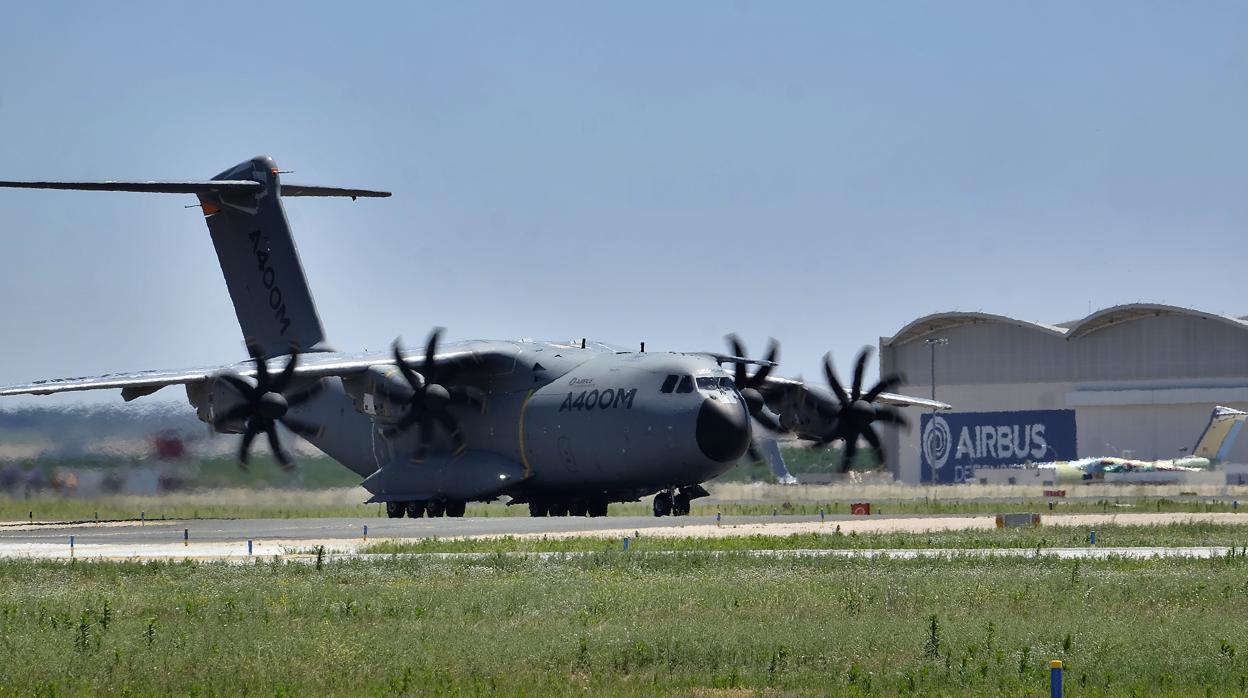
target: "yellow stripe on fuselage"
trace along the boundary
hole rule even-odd
[[[534,474],[532,468],[527,458],[525,447],[525,416],[529,402],[535,391],[530,389],[521,407],[519,419],[518,438],[520,456],[524,469],[524,477],[527,478]]]

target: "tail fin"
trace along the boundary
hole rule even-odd
[[[260,182],[264,188],[258,193],[224,191],[199,193],[198,197],[244,337],[259,346],[267,356],[286,354],[293,343],[305,352],[325,349],[325,337],[279,196],[280,188],[278,168],[272,159],[261,156],[240,164],[218,175],[214,180],[247,180]]]
[[[1216,406],[1211,414],[1210,421],[1193,450],[1193,455],[1215,461],[1220,461],[1226,458],[1244,422],[1248,417],[1248,413],[1226,407]]]
[[[244,337],[259,346],[267,356],[285,355],[293,344],[303,351],[326,350],[324,334],[281,202],[281,196],[319,196],[386,197],[389,192],[289,184],[283,193],[276,164],[268,156],[259,156],[233,167],[209,181],[151,182],[0,182],[0,187],[195,194],[199,199]]]

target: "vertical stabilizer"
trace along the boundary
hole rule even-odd
[[[259,156],[221,173],[214,180],[251,180],[263,184],[263,189],[255,193],[230,191],[198,193],[199,199],[243,334],[247,341],[257,343],[268,357],[289,353],[292,344],[302,351],[326,350],[324,331],[316,310],[281,201],[278,169],[271,157]]]
[[[1225,460],[1246,418],[1248,418],[1248,413],[1230,408],[1219,406],[1214,408],[1209,423],[1199,439],[1194,449],[1193,454],[1198,457],[1206,458],[1212,461],[1218,461]]]
[[[0,188],[190,194],[198,196],[245,339],[256,344],[270,357],[285,354],[294,346],[303,351],[326,350],[324,332],[314,305],[281,202],[280,196],[319,197],[382,198],[390,196],[389,192],[365,189],[289,184],[283,193],[276,164],[268,156],[259,156],[225,171],[212,180],[143,181],[0,181]]]

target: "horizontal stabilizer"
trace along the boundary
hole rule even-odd
[[[150,193],[177,193],[198,194],[221,193],[259,193],[265,187],[262,183],[249,180],[217,180],[215,181],[157,181],[135,182],[113,181],[81,182],[67,181],[0,181],[0,187],[7,188],[100,191],[112,191]]]
[[[281,193],[282,197],[350,197],[354,199],[358,197],[380,198],[391,197],[391,192],[373,190],[294,184],[281,184]]]
[[[9,188],[157,193],[214,194],[243,193],[257,194],[264,190],[264,183],[250,180],[210,180],[206,181],[158,181],[136,182],[113,181],[91,182],[57,181],[0,181],[0,188]],[[392,196],[390,192],[362,189],[293,184],[283,184],[280,189],[283,197],[349,197],[353,199],[360,197],[381,198]]]

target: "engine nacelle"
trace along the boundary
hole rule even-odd
[[[215,421],[234,408],[246,402],[236,389],[226,382],[212,378],[205,382],[185,385],[189,402],[195,409],[199,420],[211,426],[217,433],[240,434],[245,431],[245,419],[232,420],[218,425]],[[255,379],[243,377],[243,380],[254,386]]]
[[[410,403],[406,401],[396,401],[395,396],[410,396],[414,393],[396,366],[373,366],[360,373],[343,378],[342,383],[347,394],[352,398],[356,410],[381,423],[392,423],[398,421],[405,413]]]

